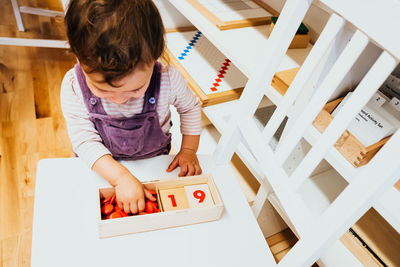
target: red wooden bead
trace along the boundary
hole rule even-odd
[[[106,205],[102,206],[101,211],[104,215],[108,215],[114,211],[114,206],[110,204],[104,204]]]
[[[129,215],[122,210],[118,210],[120,211],[115,211],[118,212],[121,216],[122,217],[126,217]]]
[[[121,211],[121,210],[117,204],[115,206],[115,211]]]
[[[149,213],[143,212],[139,212],[138,215],[145,215]]]
[[[113,213],[109,215],[110,220],[111,219],[115,218],[119,218],[122,217],[120,213],[118,212],[113,212]]]
[[[154,209],[152,204],[148,201],[147,203],[146,201],[146,213],[153,213]]]
[[[157,203],[155,202],[148,201],[153,205],[153,209],[156,210],[158,207]]]
[[[104,198],[101,202],[101,204],[103,204],[108,203],[111,199],[109,196],[108,198]]]

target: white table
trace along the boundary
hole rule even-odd
[[[199,156],[203,172],[212,174],[225,206],[224,212],[220,220],[212,222],[115,237],[102,239],[97,237],[96,204],[95,195],[98,187],[108,186],[107,182],[93,172],[78,158],[40,160],[38,167],[36,182],[31,267],[58,266],[176,266],[271,266],[276,265],[261,231],[241,190],[229,167],[225,166],[213,166],[212,158],[207,156]],[[164,172],[173,156],[161,156],[154,159],[123,163],[141,180],[150,180],[177,177],[178,170],[171,173]]]

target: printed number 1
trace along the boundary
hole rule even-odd
[[[168,198],[170,198],[172,203],[173,208],[174,207],[177,207],[176,200],[175,201],[175,197],[172,193],[172,195],[168,195]]]

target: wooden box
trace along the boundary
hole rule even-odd
[[[387,137],[372,145],[367,147],[365,146],[355,137],[347,130],[346,130],[337,141],[334,146],[354,167],[359,167],[364,165],[368,163],[372,158],[387,141],[391,137]],[[313,122],[314,127],[321,133],[325,130],[333,119],[334,118],[331,114],[333,111],[340,103],[343,99],[343,97],[326,104],[323,109],[318,115]]]
[[[290,45],[289,44],[289,49],[304,48],[306,48],[308,45],[310,41],[310,34],[307,29],[307,31],[306,33],[300,32],[296,33]],[[274,21],[275,21],[273,16],[273,20],[271,22],[269,29],[268,36],[271,34],[275,25]],[[302,26],[306,27],[305,26],[304,23]]]
[[[100,188],[96,200],[97,208],[98,230],[99,237],[102,238],[142,232],[193,224],[216,220],[220,218],[224,209],[223,203],[216,186],[211,175],[200,175],[198,176],[192,176],[163,180],[155,180],[142,183],[148,188],[157,192],[157,199],[161,212],[151,214],[130,216],[112,219],[102,220],[100,205],[101,200],[114,194],[114,188]],[[213,205],[206,207],[200,207],[166,211],[163,210],[159,195],[160,190],[171,189],[192,185],[200,185],[207,184],[213,201]]]

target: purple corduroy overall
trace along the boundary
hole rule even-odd
[[[166,134],[162,131],[156,109],[160,90],[161,68],[160,63],[156,63],[154,67],[153,72],[149,86],[145,93],[142,113],[134,115],[133,117],[119,119],[110,117],[105,111],[100,98],[96,97],[87,86],[86,78],[79,64],[75,64],[75,70],[83,96],[84,102],[89,112],[90,118],[103,141],[103,143],[112,154],[113,158],[117,160],[133,160],[149,158],[160,155],[168,154],[171,146],[171,133]]]

